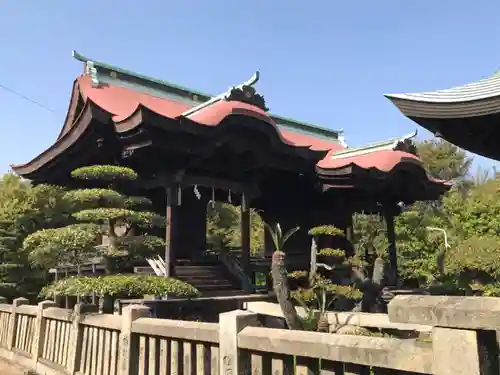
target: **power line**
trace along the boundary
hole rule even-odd
[[[52,109],[44,105],[39,102],[28,97],[4,85],[0,84],[0,88],[31,103],[36,105],[52,113],[56,112]]]

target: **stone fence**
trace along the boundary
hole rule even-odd
[[[498,355],[495,331],[500,327],[500,299],[483,297],[460,297],[398,296],[389,305],[389,318],[394,322],[433,326],[429,341],[323,333],[267,328],[263,327],[260,314],[239,310],[222,313],[218,324],[150,318],[150,309],[141,305],[132,305],[123,309],[122,315],[97,314],[95,306],[79,304],[72,310],[57,308],[52,301],[41,302],[36,306],[28,305],[26,299],[16,299],[12,305],[0,303],[0,357],[41,374],[122,375],[163,375],[168,374],[211,375],[280,375],[284,374],[311,375],[399,374],[470,375],[498,374]]]

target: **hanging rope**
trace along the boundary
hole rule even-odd
[[[182,203],[182,189],[181,185],[177,185],[177,200],[176,204],[180,206]]]
[[[243,210],[244,211],[246,211],[248,209],[246,195],[243,191],[241,198],[241,206]]]

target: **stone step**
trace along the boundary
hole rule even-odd
[[[183,281],[194,286],[197,285],[223,285],[232,284],[231,280],[227,279],[198,279],[186,278],[182,278],[182,282]]]
[[[175,266],[175,277],[194,286],[196,288],[203,294],[209,292],[210,294],[219,292],[226,295],[229,295],[231,291],[237,292],[241,292],[240,286],[235,284],[222,264],[215,262],[182,260],[177,262]],[[154,275],[154,271],[151,267],[146,266],[142,267],[136,267],[134,272],[141,274],[149,274]]]
[[[222,284],[220,285],[203,285],[195,286],[199,291],[203,293],[206,291],[214,291],[231,290],[235,290],[235,286],[231,284]]]

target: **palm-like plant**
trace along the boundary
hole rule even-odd
[[[289,329],[299,330],[303,330],[303,324],[293,304],[288,284],[287,273],[285,265],[285,253],[283,250],[286,243],[300,228],[299,226],[290,229],[284,233],[283,232],[279,223],[272,225],[264,223],[265,228],[269,233],[272,239],[275,250],[272,256],[271,271],[271,275],[273,283],[273,288]]]

